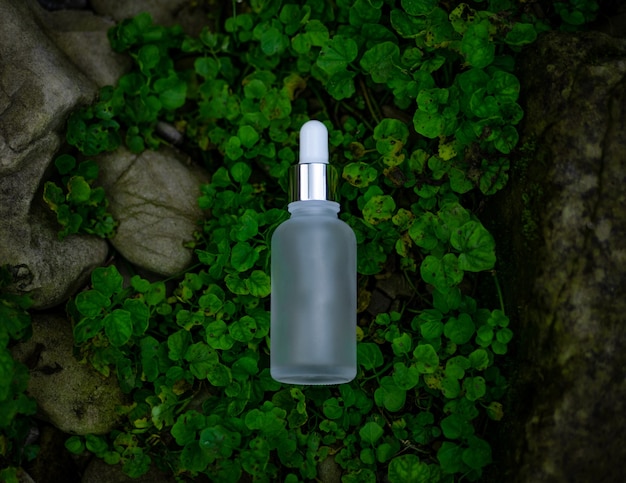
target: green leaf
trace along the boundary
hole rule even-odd
[[[384,432],[383,428],[377,423],[373,421],[371,421],[362,426],[359,431],[359,435],[363,443],[372,445],[381,438]]]
[[[329,75],[337,74],[346,70],[349,64],[355,60],[358,54],[358,47],[355,41],[351,38],[340,35],[336,35],[324,45],[320,52],[316,63],[321,69]]]
[[[259,134],[253,127],[248,125],[244,125],[239,127],[237,134],[240,140],[242,145],[248,149],[253,147],[257,143],[260,138]],[[238,181],[237,179],[234,180]]]
[[[405,123],[396,119],[385,118],[378,124],[374,130],[373,136],[376,143],[376,148],[378,152],[384,156],[399,152],[407,141],[409,136],[409,129]]]
[[[475,327],[473,322],[471,316],[465,313],[461,313],[458,317],[451,317],[444,325],[444,335],[454,343],[460,345],[468,343],[475,331]]]
[[[230,261],[233,267],[240,272],[246,271],[254,266],[259,257],[259,253],[247,242],[238,242],[232,248]]]
[[[515,22],[505,37],[505,42],[510,45],[516,46],[520,46],[532,43],[537,39],[537,32],[533,24],[527,23]]]
[[[90,198],[91,192],[91,188],[82,176],[72,176],[68,182],[68,190],[67,201],[73,203],[78,204],[82,204],[87,202]]]
[[[449,253],[440,258],[430,255],[426,256],[420,267],[420,273],[424,281],[433,285],[440,291],[445,291],[461,282],[463,278],[463,272],[460,267],[457,257],[453,253]]]
[[[480,376],[473,377],[467,378],[463,381],[463,387],[466,393],[465,396],[469,401],[475,401],[485,396],[486,392],[486,386],[485,379]]]
[[[471,423],[457,413],[452,413],[441,421],[441,426],[444,436],[449,439],[462,439],[466,438],[474,433],[474,429]]]
[[[213,371],[215,366],[219,364],[217,353],[209,346],[203,342],[197,342],[189,346],[185,352],[184,359],[189,362],[189,369],[196,378],[201,380],[207,378],[209,374]]]
[[[488,270],[493,268],[496,260],[495,249],[495,242],[492,236],[479,222],[474,221],[470,221],[451,233],[450,244],[461,253],[458,258],[458,265],[460,270],[476,272]]]
[[[413,353],[416,360],[416,369],[422,374],[432,374],[439,368],[439,358],[436,351],[431,344],[423,344],[417,346]]]
[[[174,74],[168,76],[170,77],[157,79],[154,84],[154,87],[163,108],[167,110],[174,110],[183,106],[186,100],[187,85],[184,81],[180,79]]]
[[[462,454],[462,461],[474,470],[480,470],[492,462],[491,447],[486,441],[474,436],[468,440],[469,448],[465,449]]]
[[[74,169],[76,165],[76,159],[72,156],[68,154],[64,154],[57,157],[54,162],[55,166],[61,175],[66,175],[70,173]]]
[[[394,381],[398,387],[404,390],[409,390],[416,386],[419,382],[419,372],[416,366],[412,365],[408,367],[403,362],[399,362],[394,364],[394,371],[392,376]]]
[[[379,346],[377,344],[369,342],[360,342],[357,346],[357,356],[358,364],[362,366],[366,370],[372,370],[382,365],[384,361],[382,353]]]
[[[113,264],[107,267],[98,267],[92,272],[91,279],[93,287],[105,296],[110,297],[113,295],[121,292],[123,287],[123,278],[117,269]]]
[[[400,411],[404,406],[406,399],[406,391],[400,388],[395,382],[392,377],[386,376],[381,379],[379,388],[377,388],[374,394],[374,398],[377,405],[385,408],[389,411],[394,412]]]
[[[360,188],[369,186],[374,181],[375,181],[378,175],[378,171],[372,166],[363,162],[353,162],[355,163],[350,163],[344,166],[342,177],[352,185]]]
[[[355,92],[354,79],[357,76],[356,72],[350,71],[340,71],[342,72],[337,72],[331,75],[326,84],[326,88],[329,94],[336,100],[341,100],[352,97],[356,91]]]
[[[392,196],[388,195],[377,195],[379,196],[374,196],[368,200],[362,210],[365,221],[373,225],[376,225],[384,221],[391,219],[396,208],[395,202]]]
[[[217,320],[209,323],[206,327],[206,338],[207,342],[212,348],[222,350],[228,350],[232,348],[235,342],[229,333],[228,327],[223,320]]]
[[[89,291],[84,291],[77,294],[75,300],[75,304],[79,312],[86,317],[96,317],[106,308],[110,306],[110,299],[97,290],[87,290]]]
[[[168,350],[168,356],[170,360],[174,361],[178,361],[182,360],[186,352],[188,347],[191,342],[191,335],[188,331],[181,329],[168,336],[167,342]]]
[[[404,483],[408,482],[423,483],[428,483],[436,481],[431,475],[430,467],[425,463],[420,461],[416,455],[410,454],[405,454],[396,457],[389,462],[388,473],[389,483]]]
[[[114,347],[119,347],[127,343],[130,339],[133,333],[133,327],[131,314],[129,311],[121,309],[116,309],[109,314],[107,314],[103,320],[103,324],[106,335]]]
[[[399,65],[400,61],[399,57],[400,53],[399,47],[394,42],[386,41],[387,42],[378,43],[364,53],[360,61],[361,67],[371,75],[373,81],[377,83],[385,83],[394,77],[399,70],[397,66]]]
[[[423,248],[428,251],[432,251],[439,244],[439,240],[436,234],[437,225],[439,224],[439,220],[430,212],[424,212],[413,222],[408,231],[409,235],[415,244]]]
[[[85,451],[85,445],[83,441],[80,436],[70,436],[65,442],[65,448],[71,453],[78,455]]]
[[[495,55],[495,43],[490,40],[489,35],[489,30],[490,24],[488,20],[469,25],[465,33],[461,42],[461,51],[468,63],[475,68],[485,68],[493,62]]]
[[[471,353],[470,353],[468,357],[472,367],[477,370],[483,370],[489,367],[490,363],[488,354],[486,350],[482,349],[477,349]]]
[[[437,458],[441,466],[443,473],[448,474],[461,473],[467,470],[467,466],[463,463],[462,456],[464,451],[462,447],[456,444],[445,441],[442,444],[437,453]]]
[[[423,15],[428,15],[437,5],[437,0],[402,0],[401,4],[404,10],[410,15],[416,16]]]
[[[244,162],[237,162],[230,168],[230,172],[233,180],[241,184],[246,183],[252,173],[252,170],[249,164]],[[256,133],[252,127],[248,126],[242,126],[239,130],[240,133],[245,128],[249,128]],[[242,144],[246,145],[245,144],[242,139]],[[241,140],[241,135],[239,135],[239,136]]]
[[[259,270],[255,270],[251,273],[249,278],[245,280],[245,284],[250,294],[256,297],[262,298],[266,297],[270,294],[271,290],[271,281],[269,276],[264,272]]]
[[[237,320],[229,326],[229,332],[232,338],[237,341],[245,343],[250,342],[255,336],[256,327],[256,323],[255,319],[251,317],[246,315]]]
[[[197,432],[206,427],[206,417],[202,414],[194,410],[188,410],[180,415],[172,427],[170,431],[172,435],[175,439],[177,444],[182,447],[196,440]]]
[[[323,415],[331,420],[338,419],[343,415],[344,409],[340,403],[338,399],[333,397],[333,398],[326,399],[323,403],[322,408]]]

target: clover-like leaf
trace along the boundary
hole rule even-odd
[[[370,198],[363,208],[363,216],[365,220],[372,225],[376,225],[384,221],[391,219],[396,208],[395,200],[389,195],[377,195]]]
[[[470,221],[451,233],[450,244],[461,253],[458,260],[458,265],[460,270],[476,272],[492,269],[495,263],[496,258],[495,253],[495,242],[491,234],[485,229],[483,225],[476,221]]]
[[[349,64],[355,60],[358,54],[358,47],[356,43],[352,38],[341,35],[336,35],[323,46],[316,62],[321,69],[329,75],[337,74],[346,70]]]

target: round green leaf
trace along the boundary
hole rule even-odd
[[[238,242],[233,247],[231,253],[231,264],[237,271],[243,272],[253,267],[259,257],[259,253],[247,242]]]
[[[359,431],[359,435],[363,443],[368,444],[374,444],[383,435],[384,431],[382,427],[378,423],[371,421],[362,426]]]
[[[209,346],[203,342],[197,342],[197,343],[190,345],[185,352],[184,359],[189,362],[189,370],[197,379],[205,379],[213,369],[215,365],[219,363],[217,353]]]
[[[462,462],[463,448],[456,444],[444,441],[437,453],[437,458],[441,466],[443,473],[448,474],[461,473],[467,470],[467,466]]]
[[[479,222],[473,221],[469,221],[458,229],[452,232],[450,242],[453,247],[460,252],[458,263],[459,269],[467,271],[477,272],[492,269],[495,264],[496,259],[495,252],[495,241],[491,235]]]
[[[425,463],[421,462],[417,456],[412,454],[406,454],[395,457],[389,464],[388,473],[389,483],[426,482],[432,481],[430,474],[430,467]]]
[[[233,339],[245,343],[250,342],[254,338],[256,329],[256,323],[255,319],[247,315],[242,317],[229,325],[229,332]]]
[[[375,168],[364,162],[356,162],[354,163],[349,163],[344,167],[342,177],[352,185],[358,187],[366,187],[377,178],[378,172]]]
[[[402,0],[401,3],[403,9],[410,15],[416,16],[429,14],[437,5],[437,0]]]
[[[256,297],[262,298],[266,297],[270,294],[271,290],[271,281],[269,276],[264,272],[259,270],[255,270],[251,273],[249,278],[245,280],[246,286],[250,294]]]
[[[239,127],[237,135],[241,141],[242,145],[247,148],[252,148],[256,144],[260,137],[256,130],[251,126],[245,125]],[[238,181],[237,179],[234,180]]]
[[[471,353],[470,353],[468,357],[472,367],[477,370],[483,370],[487,368],[490,363],[488,354],[486,350],[482,349],[477,349]]]
[[[465,313],[460,313],[458,318],[452,317],[444,324],[444,334],[454,343],[460,345],[468,343],[475,331],[475,327],[473,322],[471,316]]]
[[[360,342],[357,346],[357,356],[358,364],[362,366],[366,370],[372,370],[381,366],[384,362],[383,356],[379,346],[377,344],[370,342]]]
[[[448,253],[441,259],[432,255],[427,255],[420,266],[420,273],[424,281],[433,285],[440,291],[445,291],[461,282],[463,278],[463,272],[459,266],[459,262],[454,254]]]
[[[106,335],[114,347],[118,347],[127,343],[132,335],[133,329],[131,313],[126,310],[121,309],[117,309],[105,316],[103,323]]]
[[[361,67],[371,75],[373,81],[377,83],[386,83],[396,75],[399,70],[398,68],[400,51],[396,43],[388,41],[377,43],[364,53],[360,61]]]
[[[113,264],[107,267],[98,267],[92,272],[91,279],[93,288],[108,297],[121,292],[123,287],[123,278],[117,269]]]
[[[391,219],[396,208],[395,200],[389,195],[377,195],[369,199],[362,210],[365,221],[373,225],[376,225],[384,221]]]
[[[461,42],[461,51],[470,65],[476,68],[483,68],[489,65],[493,62],[495,55],[495,43],[490,40],[489,35],[489,30],[490,24],[487,19],[481,22],[469,25],[465,33]]]
[[[468,439],[469,447],[462,452],[462,460],[466,465],[475,470],[480,470],[492,462],[491,446],[485,441],[475,436]]]
[[[76,307],[80,313],[86,317],[94,317],[100,314],[102,310],[110,305],[110,299],[97,290],[89,290],[81,292],[76,295],[75,302]]]
[[[441,426],[444,436],[449,439],[458,439],[465,438],[473,434],[474,430],[470,422],[457,413],[452,413],[441,421]]]
[[[416,367],[419,372],[423,374],[431,374],[435,372],[439,365],[439,358],[436,351],[431,344],[421,344],[414,350],[413,354],[416,360]]]
[[[511,29],[505,37],[505,42],[510,45],[519,46],[529,44],[535,41],[537,37],[537,33],[534,24],[517,22],[512,25]]]
[[[344,411],[344,409],[340,403],[338,399],[333,397],[328,399],[323,402],[322,409],[324,416],[330,419],[337,419],[341,417]]]
[[[351,38],[340,35],[337,35],[324,45],[319,54],[317,61],[317,65],[325,72],[329,75],[332,75],[346,70],[348,64],[355,60],[358,54],[358,47],[355,41]]]
[[[69,192],[67,196],[67,200],[72,203],[79,204],[85,203],[90,200],[91,192],[91,187],[85,180],[82,176],[74,176],[70,178],[67,184]]]
[[[400,411],[404,406],[406,399],[406,391],[397,386],[392,377],[386,376],[381,379],[379,388],[374,392],[374,398],[377,405],[383,407],[392,412]]]
[[[409,390],[416,386],[419,382],[419,372],[416,366],[412,365],[408,367],[403,362],[399,362],[394,364],[394,371],[392,376],[394,381],[400,389],[405,390]]]
[[[466,392],[465,397],[470,401],[475,401],[483,397],[486,393],[486,387],[485,378],[478,376],[468,378],[463,381],[463,388]]]

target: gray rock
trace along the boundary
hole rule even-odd
[[[114,21],[96,15],[92,12],[76,10],[65,10],[50,12],[38,10],[38,17],[56,46],[65,53],[77,68],[99,87],[107,85],[115,85],[120,77],[131,68],[132,62],[129,56],[117,53],[111,49],[107,35],[108,30],[115,25]]]
[[[58,227],[50,210],[42,204],[41,188],[54,154],[61,144],[61,135],[68,113],[78,105],[93,101],[96,91],[95,85],[71,64],[68,59],[43,32],[35,14],[41,8],[31,0],[20,2],[0,0],[0,265],[8,264],[18,279],[14,289],[32,296],[35,308],[44,308],[62,303],[74,291],[87,280],[90,271],[105,260],[108,248],[104,241],[87,237],[71,237],[62,242],[57,238]]]
[[[32,321],[33,337],[26,342],[16,345],[12,350],[13,357],[30,368],[30,375],[27,392],[37,401],[39,416],[64,432],[78,435],[91,434],[104,434],[110,432],[119,422],[120,416],[115,409],[126,402],[115,376],[105,377],[98,372],[90,365],[79,362],[73,355],[74,341],[70,322],[64,317],[56,315],[34,315]]]
[[[193,250],[184,245],[194,240],[193,236],[203,215],[198,206],[197,200],[200,194],[200,184],[208,179],[205,175],[187,165],[179,154],[172,149],[165,148],[158,151],[146,151],[137,156],[124,149],[98,157],[100,181],[108,196],[111,213],[119,223],[116,235],[110,240],[115,248],[129,261],[142,268],[161,275],[169,276],[183,271],[192,262]]]
[[[626,243],[626,75],[626,42],[596,32],[578,35],[555,33],[546,34],[528,50],[520,69],[526,107],[523,140],[537,144],[537,150],[526,160],[527,168],[518,170],[500,204],[496,215],[506,229],[499,248],[504,252],[506,287],[505,298],[517,304],[518,375],[503,443],[507,445],[507,469],[499,481],[535,483],[569,481],[625,481],[626,473],[621,462],[626,460],[626,447],[622,443],[626,429]]]

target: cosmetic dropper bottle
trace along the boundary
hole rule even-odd
[[[329,163],[327,128],[320,121],[309,121],[301,127],[299,164],[290,168],[290,202],[287,209],[292,216],[275,230],[271,243],[271,295],[270,362],[271,376],[278,381],[291,384],[324,385],[347,383],[356,377],[357,360],[356,349],[356,240],[353,230],[337,216],[341,206],[335,201],[338,174]]]

